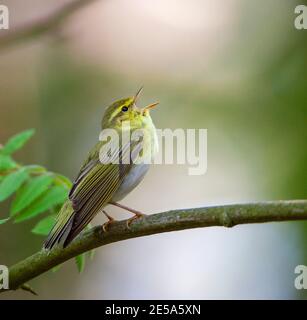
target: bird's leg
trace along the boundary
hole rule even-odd
[[[107,227],[112,223],[116,220],[115,219],[109,215],[107,213],[105,210],[102,210],[102,211],[106,216],[108,219],[108,221],[103,224],[102,227],[103,231],[106,232],[107,232]]]
[[[135,214],[138,217],[146,216],[147,215],[143,213],[127,206],[121,204],[116,202],[111,202],[113,201],[109,202],[109,204],[113,205],[128,211]]]
[[[142,218],[143,217],[147,215],[141,212],[126,206],[118,203],[116,202],[109,202],[109,204],[113,205],[128,211],[134,214],[135,215],[131,218],[127,220],[127,227],[130,228],[130,224],[136,219]]]

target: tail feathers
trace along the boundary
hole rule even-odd
[[[63,246],[64,247],[66,247],[69,243],[66,241],[69,235],[72,228],[74,215],[73,217],[73,214],[69,219],[64,225],[65,226],[60,226],[57,224],[55,225],[44,243],[43,248],[47,250],[50,250],[55,246],[59,244]]]
[[[75,238],[79,233],[75,232],[74,227],[73,229],[73,225],[67,234],[67,236],[63,237],[63,248],[66,248]]]
[[[78,235],[89,222],[90,221],[84,220],[78,221],[76,212],[74,210],[70,201],[68,200],[62,207],[58,217],[56,223],[52,229],[44,243],[43,248],[47,250],[50,250],[57,245],[61,245],[63,248],[67,247],[72,240]]]

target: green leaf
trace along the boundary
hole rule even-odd
[[[5,223],[11,218],[7,218],[5,219],[0,219],[0,225]]]
[[[46,211],[52,207],[58,204],[62,204],[67,198],[67,190],[62,187],[56,186],[48,190],[43,194],[29,206],[22,211],[17,215],[16,214],[15,222],[20,222],[34,217],[41,213]]]
[[[57,185],[61,185],[65,187],[69,190],[70,190],[72,186],[72,182],[66,177],[62,175],[58,174],[56,174],[55,179],[55,184]]]
[[[4,178],[0,184],[0,201],[2,201],[6,199],[22,186],[22,184],[27,180],[28,176],[28,174],[24,168],[22,168],[17,171],[10,174]]]
[[[55,218],[52,216],[47,216],[47,217],[39,221],[36,225],[31,231],[33,233],[39,235],[44,235],[44,236],[48,235],[55,223]]]
[[[28,171],[29,172],[33,174],[41,174],[47,172],[47,169],[42,166],[38,165],[27,165],[26,168]]]
[[[96,249],[92,249],[92,250],[86,252],[87,256],[91,259],[89,260],[93,260],[96,252]],[[92,228],[92,224],[90,222],[85,228],[85,230],[88,230]]]
[[[0,154],[0,171],[4,171],[16,168],[17,164],[16,163],[10,156],[6,155]]]
[[[13,202],[11,209],[11,216],[17,215],[16,214],[16,213],[22,210],[32,203],[35,200],[46,191],[53,181],[53,177],[49,175],[43,175],[32,179],[19,190],[15,199]]]
[[[84,269],[85,265],[85,253],[83,253],[75,257],[75,260],[79,273],[82,273]]]
[[[22,132],[10,138],[3,148],[1,149],[1,153],[7,155],[9,155],[13,153],[19,149],[22,148],[25,143],[31,138],[35,131],[33,130],[35,129],[31,129]]]

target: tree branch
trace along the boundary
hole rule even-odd
[[[307,200],[295,200],[291,201],[277,201],[246,204],[240,204],[168,211],[163,213],[153,214],[134,221],[128,230],[126,224],[126,220],[112,223],[107,232],[103,232],[102,227],[97,226],[83,233],[72,242],[66,249],[56,248],[49,253],[43,250],[12,266],[9,271],[9,276],[10,290],[17,289],[26,282],[40,275],[58,265],[82,253],[107,244],[128,239],[167,232],[195,228],[217,226],[231,227],[241,224],[284,221],[303,220],[307,220]],[[0,290],[1,293],[6,290]]]
[[[66,20],[66,18],[84,6],[96,0],[77,0],[68,3],[61,8],[57,10],[52,14],[38,20],[27,25],[19,27],[15,30],[9,31],[0,36],[0,49],[2,49],[18,43],[22,41],[28,40],[42,35],[46,33],[51,32],[55,30],[60,27],[62,23]]]

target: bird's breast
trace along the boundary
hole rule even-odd
[[[122,199],[136,187],[142,180],[148,171],[150,166],[150,162],[152,162],[155,156],[158,151],[158,140],[155,127],[150,120],[150,124],[147,125],[146,132],[143,137],[143,143],[142,148],[146,155],[149,156],[144,158],[146,161],[139,163],[135,163],[131,164],[129,171],[124,178],[120,186],[112,198],[112,201],[116,202]],[[149,164],[147,160],[150,160]]]
[[[129,172],[124,178],[120,186],[112,198],[112,201],[118,201],[122,199],[136,187],[142,180],[146,174],[149,169],[149,164],[133,164]]]

